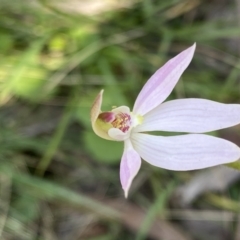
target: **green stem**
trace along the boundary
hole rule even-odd
[[[59,124],[51,140],[48,148],[44,155],[37,166],[35,171],[36,175],[42,176],[43,175],[50,164],[52,159],[60,144],[62,139],[63,138],[66,131],[70,122],[70,121],[72,114],[72,109],[74,105],[75,102],[76,104],[75,89],[73,93],[70,97],[69,101],[64,112]]]

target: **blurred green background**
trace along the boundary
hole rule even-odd
[[[240,240],[240,196],[239,173],[227,168],[221,167],[201,171],[185,172],[173,172],[156,168],[144,163],[131,188],[129,198],[125,201],[119,180],[119,166],[123,144],[103,140],[94,135],[91,129],[89,115],[91,105],[96,95],[101,89],[105,89],[103,109],[124,105],[132,106],[139,91],[150,76],[169,59],[196,42],[198,46],[193,60],[169,98],[186,98],[190,97],[205,98],[226,103],[240,103],[240,0],[67,0],[36,0],[14,1],[0,0],[0,181],[0,240],[132,240],[154,239],[167,240]],[[230,140],[240,145],[240,126],[213,134]]]

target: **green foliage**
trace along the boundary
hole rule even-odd
[[[130,1],[122,8],[108,4],[95,15],[92,9],[90,15],[82,12],[84,1],[79,1],[77,6],[71,1],[62,7],[60,1],[18,1],[14,2],[2,0],[0,4],[0,189],[0,238],[25,240],[40,239],[49,240],[60,239],[61,233],[56,226],[61,215],[66,211],[75,210],[69,219],[77,212],[89,226],[77,225],[81,232],[96,226],[100,234],[84,238],[81,234],[79,239],[120,239],[147,239],[148,233],[158,214],[168,208],[172,192],[176,189],[171,185],[172,178],[181,179],[182,174],[154,168],[154,177],[150,166],[141,168],[140,175],[136,180],[134,195],[130,196],[134,202],[147,212],[139,231],[123,224],[119,211],[110,207],[112,197],[123,196],[119,180],[119,166],[123,149],[122,142],[107,141],[100,138],[92,132],[89,114],[92,102],[100,90],[104,88],[103,110],[109,110],[114,106],[126,105],[132,107],[135,99],[147,79],[167,60],[180,51],[197,41],[197,50],[193,61],[170,97],[175,98],[192,97],[205,98],[227,103],[240,102],[239,93],[239,60],[236,40],[240,33],[238,22],[233,18],[223,18],[220,10],[227,9],[223,14],[235,12],[235,3],[222,5],[216,1],[179,0],[157,1],[152,0]],[[200,202],[209,203],[210,207],[239,212],[239,186],[237,184],[228,189],[232,194],[202,196]],[[234,141],[239,144],[239,136],[237,128],[234,134],[230,133]],[[239,162],[228,164],[229,167],[240,170]],[[97,217],[90,221],[84,219],[85,214]],[[121,204],[129,204],[129,199],[125,202],[121,199]],[[66,239],[77,236],[76,232]],[[86,9],[91,9],[91,0]],[[191,209],[197,207],[193,202]],[[72,224],[70,220],[64,227]],[[222,135],[214,131],[213,135]],[[69,233],[77,226],[72,226]],[[159,132],[155,134],[170,135]]]
[[[46,77],[46,72],[38,66],[39,57],[39,53],[44,44],[47,39],[41,39],[35,42],[30,46],[28,50],[23,53],[14,60],[12,64],[12,69],[3,68],[2,70],[4,75],[7,75],[5,79],[3,79],[3,84],[1,93],[0,98],[0,102],[4,103],[12,94],[29,99],[33,98],[34,99],[47,96],[43,94],[41,89],[45,81]]]
[[[161,214],[166,206],[164,205],[167,203],[167,199],[168,199],[173,190],[173,182],[170,182],[164,191],[161,191],[156,197],[155,202],[151,205],[138,233],[137,232],[136,240],[142,240],[146,238],[148,232],[156,217]]]
[[[93,156],[95,159],[104,163],[119,163],[120,161],[123,149],[123,144],[118,142],[110,141],[105,140],[97,136],[91,131],[91,132],[88,131],[84,133],[83,137],[86,147],[89,152],[89,154]],[[108,150],[112,149],[111,150],[111,151]]]

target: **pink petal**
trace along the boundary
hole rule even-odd
[[[140,133],[133,133],[131,139],[134,149],[139,153],[142,158],[151,164],[155,166],[171,170],[181,171],[199,169],[232,162],[238,160],[240,157],[240,148],[236,145],[226,140],[207,135],[201,134],[193,134],[169,137],[156,136]]]
[[[202,99],[180,99],[163,103],[148,113],[144,116],[142,124],[137,126],[134,130],[135,132],[152,131],[166,131],[181,132],[200,133],[212,131],[229,127],[236,125],[240,123],[240,104],[224,104],[208,100]]]
[[[139,94],[136,100],[134,105],[133,112],[142,116],[157,106],[165,100],[169,96],[180,77],[191,61],[195,50],[195,43],[193,46],[187,49],[179,54],[175,57],[168,61],[164,66],[157,70],[147,82]]]
[[[138,172],[140,168],[141,164],[141,159],[139,155],[134,149],[131,144],[130,140],[128,140],[124,142],[124,152],[121,160],[120,169],[120,179],[122,186],[123,189],[125,193],[125,197],[127,198],[129,189],[131,185],[132,181]]]

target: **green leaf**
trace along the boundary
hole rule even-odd
[[[37,218],[39,213],[38,203],[39,203],[38,199],[25,193],[23,192],[25,191],[21,191],[21,196],[18,197],[16,201],[12,204],[11,210],[10,212],[11,216],[18,220],[22,222],[30,222]]]
[[[96,135],[92,132],[85,132],[83,136],[83,139],[87,150],[94,158],[95,159],[101,162],[108,163],[115,163],[120,162],[121,156],[123,151],[123,147],[122,143],[113,141],[109,141],[101,138]]]

